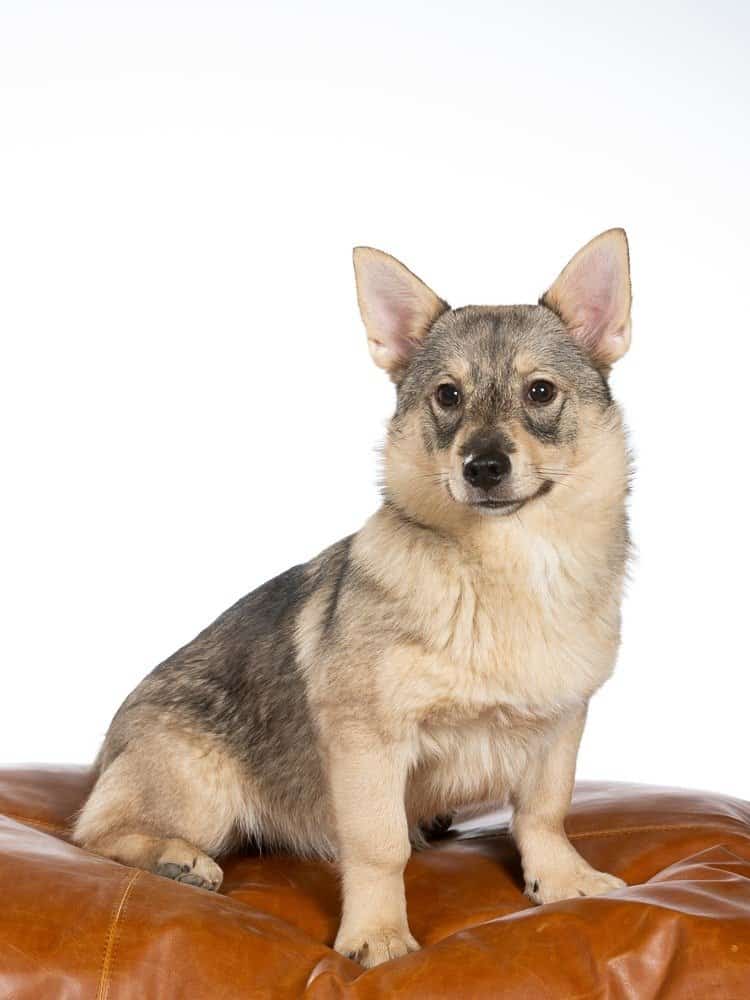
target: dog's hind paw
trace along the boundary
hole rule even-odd
[[[155,874],[189,885],[212,891],[218,890],[223,879],[223,870],[209,856],[181,840],[170,840],[154,867]]]

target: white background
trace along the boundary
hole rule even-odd
[[[638,463],[631,518],[639,552],[626,605],[623,649],[615,677],[594,700],[580,759],[580,776],[709,787],[748,797],[747,506],[748,319],[749,25],[747,4],[401,3],[46,3],[5,0],[0,17],[0,395],[2,427],[2,607],[0,760],[86,761],[92,759],[114,709],[141,677],[245,591],[359,526],[377,504],[375,448],[392,404],[392,387],[368,359],[353,290],[349,248],[358,242],[380,246],[402,258],[452,303],[534,301],[577,247],[606,227],[625,225],[631,240],[635,300],[633,350],[616,371],[613,385],[626,410]]]

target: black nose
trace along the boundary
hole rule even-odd
[[[464,463],[463,470],[464,477],[471,486],[482,489],[488,490],[495,486],[510,472],[511,464],[509,456],[503,452],[493,451],[469,457]]]

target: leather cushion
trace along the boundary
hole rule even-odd
[[[212,894],[91,855],[67,842],[67,824],[91,785],[90,771],[83,768],[32,767],[0,770],[0,996],[19,998],[95,997],[100,1000],[153,997],[225,998],[272,997],[340,998],[409,997],[534,998],[749,997],[750,993],[750,804],[719,795],[621,784],[580,783],[566,827],[577,848],[594,865],[623,877],[630,887],[605,898],[579,898],[539,908],[523,897],[518,857],[507,830],[507,814],[499,812],[466,823],[430,848],[413,856],[405,873],[410,922],[423,950],[367,972],[331,951],[339,912],[338,882],[333,865],[281,856],[242,855],[224,859],[225,881],[220,894]]]

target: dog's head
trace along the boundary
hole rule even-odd
[[[612,229],[594,239],[575,255],[537,305],[451,308],[403,265],[383,252],[362,246],[354,251],[358,298],[373,361],[389,373],[397,387],[397,409],[391,421],[385,455],[385,486],[388,497],[410,513],[430,522],[483,515],[504,516],[534,504],[551,503],[554,491],[587,491],[586,477],[598,475],[595,460],[616,424],[607,378],[611,365],[629,348],[631,299],[627,240],[623,229]]]

